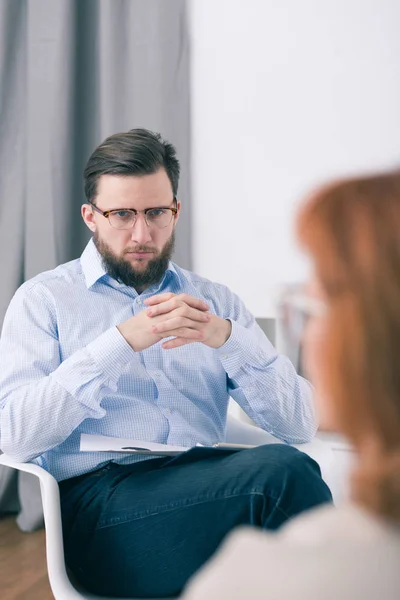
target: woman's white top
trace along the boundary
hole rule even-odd
[[[325,507],[310,511],[294,519],[275,533],[269,533],[247,527],[241,527],[228,536],[218,552],[190,581],[183,596],[184,600],[367,600],[400,600],[400,526],[379,519],[352,504],[341,508]]]

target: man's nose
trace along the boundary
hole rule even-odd
[[[152,239],[150,229],[147,224],[145,218],[143,214],[138,214],[134,226],[132,227],[131,238],[132,241],[138,244],[144,244],[150,242]]]

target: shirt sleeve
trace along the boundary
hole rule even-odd
[[[17,460],[25,462],[31,460],[64,441],[85,418],[100,419],[106,414],[100,403],[106,394],[116,390],[120,372],[125,366],[138,358],[116,327],[112,327],[90,343],[61,362],[56,318],[52,300],[45,287],[37,283],[30,288],[25,283],[17,292],[11,302],[4,321],[0,345],[0,446],[3,451]],[[52,427],[43,426],[50,418]]]
[[[317,424],[313,398],[312,387],[308,381],[297,374],[293,365],[287,357],[278,354],[273,346],[243,303],[234,293],[227,291],[227,298],[225,302],[226,312],[224,316],[232,322],[231,335],[225,344],[216,351],[228,376],[228,385],[231,396],[257,425],[279,439],[291,444],[309,442],[315,435]]]

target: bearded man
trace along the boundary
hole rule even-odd
[[[81,215],[93,235],[80,258],[38,275],[21,286],[10,303],[0,344],[0,440],[2,450],[19,461],[33,461],[46,469],[59,481],[66,562],[80,583],[92,593],[130,598],[178,595],[188,578],[209,558],[227,533],[241,523],[274,530],[290,517],[332,498],[314,460],[288,445],[310,441],[317,429],[310,384],[298,375],[288,359],[278,354],[240,299],[227,288],[177,266],[171,260],[181,203],[178,199],[179,164],[174,147],[152,131],[137,129],[110,136],[90,156],[83,176],[86,198]],[[200,448],[224,441],[228,403],[231,396],[260,427],[288,444],[271,444],[232,453]],[[104,452],[80,452],[81,433],[148,441],[193,448],[174,457]]]

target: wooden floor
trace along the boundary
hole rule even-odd
[[[18,528],[15,521],[15,517],[0,518],[0,600],[54,600],[48,581],[45,558],[45,544],[44,529],[33,533],[22,533]]]

